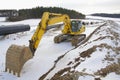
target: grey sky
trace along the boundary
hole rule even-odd
[[[61,7],[69,9],[72,9],[86,14],[95,13],[120,13],[120,0],[1,0],[0,3],[0,9],[21,9],[30,8],[38,6],[49,7],[49,6],[54,7],[54,6],[57,7]]]

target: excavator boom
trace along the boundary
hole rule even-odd
[[[39,24],[37,28],[30,41],[30,49],[31,49],[33,53],[33,55],[38,46],[40,41],[41,40],[43,35],[45,32],[48,25],[52,25],[56,23],[63,22],[64,22],[64,28],[62,32],[64,34],[71,32],[70,31],[70,19],[68,15],[64,14],[58,14],[54,13],[44,12],[43,16],[40,23]],[[52,16],[52,18],[49,17]]]

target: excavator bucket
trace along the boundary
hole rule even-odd
[[[9,73],[13,73],[13,74],[18,76],[19,77],[20,77],[20,73],[23,66],[25,62],[32,58],[33,57],[31,52],[29,48],[29,47],[24,46],[12,45],[8,48],[6,55],[6,66],[5,70],[6,72],[9,71]]]

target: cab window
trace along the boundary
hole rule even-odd
[[[78,32],[82,26],[81,21],[71,21],[71,27],[73,32]]]

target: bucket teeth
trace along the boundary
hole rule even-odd
[[[23,66],[25,62],[32,58],[32,54],[29,48],[24,46],[11,45],[8,49],[7,51],[6,58],[6,66],[5,71],[10,73],[14,73],[12,74],[16,75],[16,73],[18,77],[20,77],[20,73]]]
[[[20,72],[17,72],[12,70],[8,68],[5,68],[5,72],[7,72],[12,73],[12,74],[17,76],[20,77]]]

